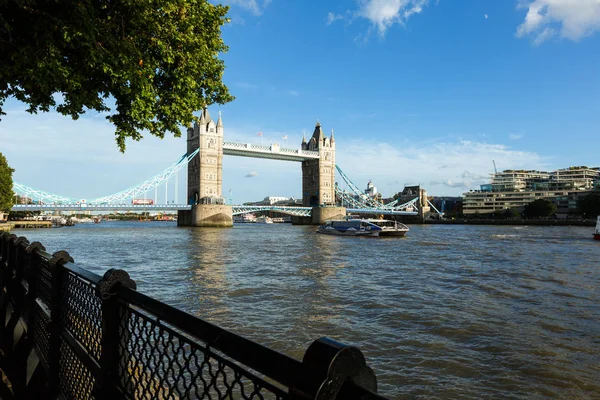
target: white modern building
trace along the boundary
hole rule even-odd
[[[544,199],[552,201],[558,206],[558,213],[565,214],[577,210],[577,200],[590,192],[595,188],[600,188],[600,168],[591,168],[584,166],[574,166],[550,172],[529,170],[506,170],[492,175],[491,184],[481,185],[480,190],[471,191],[463,194],[463,214],[486,214],[513,208],[521,209],[529,203],[538,199]]]

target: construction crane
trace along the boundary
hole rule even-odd
[[[495,174],[497,174],[497,170],[496,165],[494,160],[492,160],[493,162]]]

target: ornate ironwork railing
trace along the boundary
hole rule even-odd
[[[362,399],[384,399],[376,393],[376,377],[358,349],[324,338],[318,339],[310,345],[301,362],[190,315],[136,291],[136,284],[124,270],[112,269],[100,276],[76,266],[67,252],[60,251],[50,255],[39,242],[29,243],[26,238],[4,233],[0,237],[0,365],[11,383],[10,387],[0,383],[0,398],[133,399]]]

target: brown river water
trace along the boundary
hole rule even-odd
[[[393,399],[413,398],[516,399],[566,398],[573,399],[600,398],[600,242],[592,240],[592,227],[471,226],[467,225],[411,225],[406,238],[359,238],[318,235],[313,227],[284,224],[237,224],[231,229],[177,228],[173,222],[103,222],[99,224],[84,224],[56,229],[14,230],[17,235],[41,241],[49,251],[68,250],[78,265],[100,274],[110,268],[124,268],[138,284],[138,290],[260,343],[300,359],[312,340],[325,336],[359,347],[378,376],[380,394]]]

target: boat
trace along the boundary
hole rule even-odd
[[[345,236],[387,237],[388,236],[402,237],[408,232],[409,228],[405,225],[396,221],[380,219],[350,219],[340,220],[331,220],[320,226],[317,231],[318,233]]]
[[[270,217],[262,215],[256,218],[256,223],[263,224],[272,224],[273,222],[273,221]]]
[[[239,223],[256,223],[257,219],[255,215],[251,213],[247,213],[245,214],[239,215],[234,217],[234,222]]]
[[[593,238],[596,240],[600,240],[600,216],[598,216],[594,234],[593,233]]]

